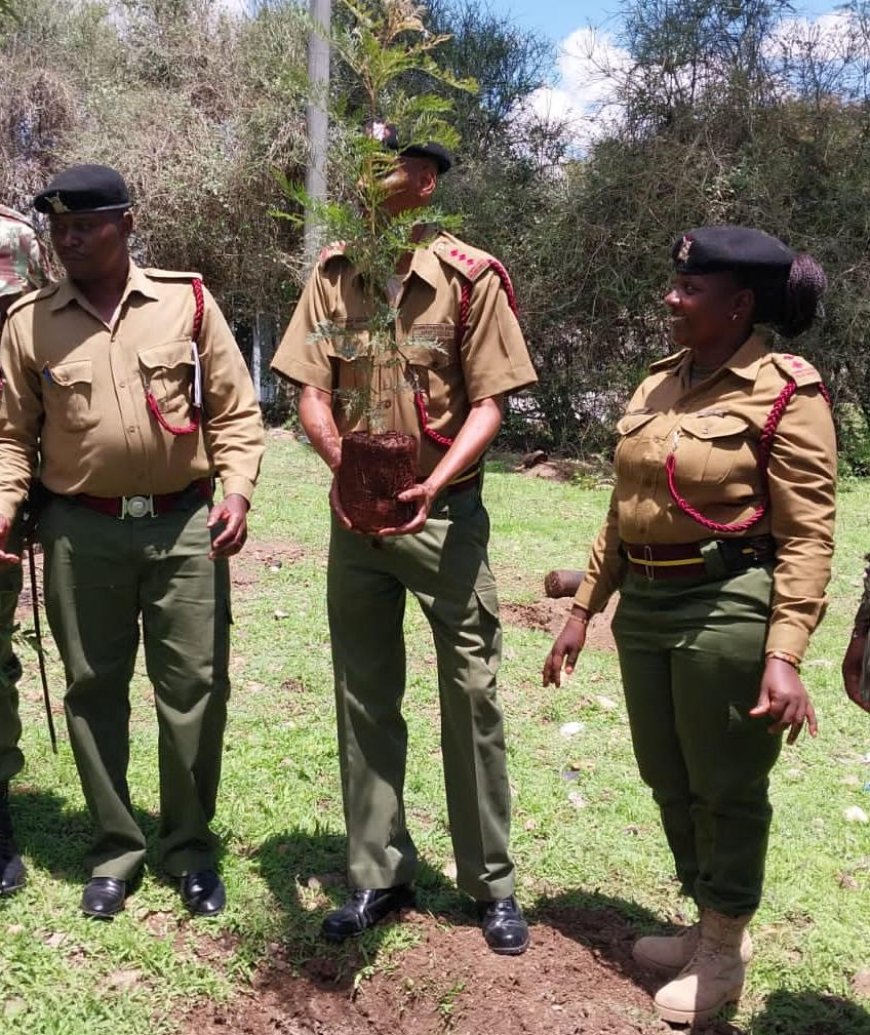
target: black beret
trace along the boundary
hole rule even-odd
[[[688,231],[675,241],[671,253],[677,272],[689,274],[701,274],[734,270],[750,270],[787,275],[796,254],[780,240],[762,231],[752,228],[728,225],[702,227]]]
[[[56,213],[118,210],[129,208],[131,204],[127,185],[119,173],[110,167],[93,164],[83,164],[70,167],[55,175],[46,188],[34,198],[33,207],[41,213]]]
[[[384,148],[398,152],[402,156],[424,158],[434,161],[440,175],[446,173],[453,166],[453,157],[450,151],[436,142],[428,142],[424,144],[413,144],[406,147],[401,147],[397,128],[394,124],[378,120],[368,120],[365,125],[365,131],[367,135],[380,142]]]

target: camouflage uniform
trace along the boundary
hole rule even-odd
[[[24,759],[18,745],[21,731],[16,684],[22,670],[12,648],[15,611],[21,587],[21,569],[18,565],[0,568],[0,783],[7,781],[22,768]],[[4,322],[7,305],[25,293],[48,283],[43,252],[33,229],[25,217],[10,208],[0,205],[0,330]],[[10,540],[10,550],[17,551],[16,537]]]
[[[13,838],[12,825],[7,803],[9,779],[20,771],[25,759],[19,747],[21,726],[19,714],[17,684],[21,674],[21,667],[13,649],[14,618],[22,583],[21,565],[0,566],[0,895],[17,891],[25,881],[25,870]],[[25,217],[10,208],[0,205],[0,332],[3,327],[9,306],[21,295],[48,284],[44,254],[32,227]],[[14,526],[7,542],[7,550],[18,553],[20,545],[20,531]]]

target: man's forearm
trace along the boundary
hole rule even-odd
[[[477,462],[497,435],[502,421],[502,397],[495,397],[475,403],[450,448],[430,476],[426,480],[437,494],[454,478]]]
[[[332,394],[310,386],[304,386],[301,392],[298,411],[300,422],[314,449],[332,471],[336,471],[341,464],[341,439],[332,410]]]

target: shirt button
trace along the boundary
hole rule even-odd
[[[127,431],[132,434],[136,432],[136,430],[135,426],[128,426]]]
[[[124,388],[126,385],[127,384],[123,381],[120,381],[118,384],[119,388]]]
[[[389,409],[390,408],[392,404],[390,400],[384,400],[383,404],[383,408],[385,409]]]

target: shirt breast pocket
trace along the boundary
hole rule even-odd
[[[421,390],[431,403],[434,411],[446,408],[450,386],[457,380],[460,363],[459,353],[456,341],[456,327],[451,324],[414,324],[400,349],[400,353],[407,366],[407,377],[412,387]]]
[[[707,484],[722,484],[732,479],[736,471],[747,461],[753,468],[756,462],[750,439],[749,425],[745,420],[733,415],[712,413],[685,416],[680,425],[680,430],[684,437],[684,443],[678,450],[680,461],[680,471],[684,479],[701,481]]]
[[[151,392],[165,417],[186,418],[189,414],[193,401],[195,367],[191,341],[187,339],[179,339],[140,350],[138,356],[141,374],[146,390]]]
[[[646,463],[657,462],[659,452],[656,439],[651,434],[648,426],[657,414],[645,411],[626,413],[616,424],[616,432],[619,437],[615,450],[614,461],[617,471],[623,475],[638,473]]]
[[[65,431],[78,432],[89,430],[99,424],[100,416],[94,397],[92,360],[84,359],[58,364],[49,368],[46,375],[47,386],[44,392],[44,403],[47,420],[55,420]]]

